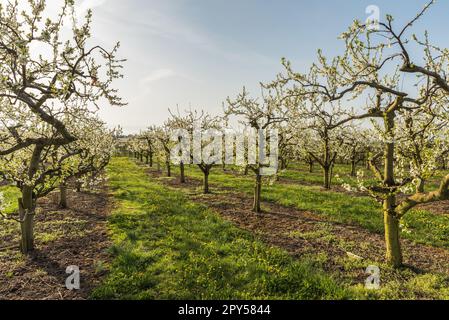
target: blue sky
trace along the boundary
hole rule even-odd
[[[367,1],[363,0],[290,0],[157,0],[85,0],[84,6],[94,8],[94,37],[104,45],[111,46],[115,40],[122,43],[120,54],[129,61],[125,64],[125,79],[115,84],[130,105],[124,108],[104,107],[100,114],[111,126],[122,125],[127,132],[136,132],[152,124],[160,124],[168,117],[167,108],[175,108],[178,104],[181,110],[189,107],[205,109],[213,113],[220,113],[226,96],[235,96],[244,85],[257,95],[259,82],[272,80],[282,69],[280,63],[281,57],[289,58],[297,70],[305,70],[315,58],[317,48],[321,48],[330,56],[340,53],[343,49],[342,42],[336,38],[356,19],[365,20],[368,16],[365,11],[368,5],[377,5],[383,18],[388,12],[394,16],[398,26],[411,19],[428,0]],[[440,0],[413,29],[418,35],[425,29],[429,30],[435,43],[444,47],[449,47],[448,30],[449,1]]]

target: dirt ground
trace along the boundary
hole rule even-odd
[[[110,259],[107,250],[110,246],[106,226],[109,204],[106,188],[102,187],[98,192],[94,193],[83,192],[79,193],[69,191],[68,198],[69,209],[62,210],[58,208],[58,193],[53,193],[39,202],[39,212],[36,218],[36,230],[41,234],[49,235],[47,239],[36,238],[36,250],[25,259],[16,249],[0,252],[0,299],[17,300],[33,299],[42,300],[57,300],[61,299],[76,300],[88,299],[91,291],[107,272],[105,266]],[[81,287],[79,291],[68,291],[65,285],[67,277],[66,270],[67,266],[78,266],[80,270]],[[0,239],[0,243],[5,244],[7,239]]]
[[[331,271],[341,271],[344,267],[344,259],[356,256],[368,261],[383,263],[385,248],[383,235],[370,232],[359,226],[342,224],[330,221],[324,216],[307,211],[303,211],[269,202],[262,202],[263,214],[254,214],[251,210],[253,200],[251,196],[215,186],[210,187],[214,193],[210,195],[201,194],[201,181],[189,178],[185,184],[181,184],[178,178],[167,179],[165,178],[160,180],[172,187],[185,189],[190,198],[213,209],[237,226],[258,235],[266,243],[283,248],[296,257],[311,254],[325,254],[328,258],[325,263],[325,268]],[[416,273],[422,273],[431,272],[449,274],[449,250],[416,244],[403,238],[402,243],[404,255],[404,262],[407,267]],[[350,281],[357,283],[367,278],[362,268],[359,273],[350,275]],[[160,173],[154,170],[148,170],[149,174],[156,178],[162,177]]]

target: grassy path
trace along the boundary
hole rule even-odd
[[[265,245],[249,234],[235,227],[204,206],[189,201],[184,194],[170,189],[150,180],[143,168],[126,158],[115,158],[108,169],[109,183],[116,202],[116,206],[110,219],[111,234],[115,244],[112,250],[115,257],[110,269],[110,273],[103,285],[97,288],[93,294],[93,298],[132,299],[338,299],[355,297],[355,291],[337,283],[331,276],[325,274],[310,261],[296,261],[282,250]]]

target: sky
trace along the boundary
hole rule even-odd
[[[124,65],[124,79],[116,82],[115,86],[128,104],[124,107],[103,106],[99,114],[111,127],[121,125],[126,133],[135,133],[154,124],[161,124],[168,118],[168,109],[204,109],[213,114],[221,114],[222,104],[228,96],[236,96],[244,86],[256,96],[259,92],[259,83],[273,80],[282,69],[280,62],[282,57],[286,57],[298,71],[305,71],[315,59],[317,49],[321,47],[328,57],[342,52],[344,48],[338,36],[348,28],[354,19],[366,20],[369,15],[366,10],[369,5],[378,6],[382,19],[387,14],[392,14],[398,27],[412,19],[429,0],[313,0],[85,0],[78,3],[78,11],[83,12],[88,8],[93,8],[93,40],[111,49],[116,41],[121,41],[119,56],[128,60]],[[443,47],[449,47],[448,28],[449,1],[440,0],[412,30],[420,35],[426,28],[430,33],[433,41]],[[60,0],[49,0],[50,6],[57,6]]]

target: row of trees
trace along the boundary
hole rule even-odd
[[[161,127],[154,127],[132,139],[129,145],[130,150],[140,156],[164,158],[170,176],[170,151],[176,141],[170,138],[175,128],[193,129],[193,123],[199,123],[202,130],[213,128],[224,131],[233,117],[250,128],[267,130],[277,128],[279,133],[279,161],[281,169],[285,169],[291,161],[301,160],[309,164],[311,171],[317,163],[323,170],[323,188],[331,188],[333,169],[337,161],[344,161],[351,164],[350,175],[357,176],[356,166],[361,163],[372,173],[369,179],[360,174],[352,188],[357,188],[369,194],[380,203],[384,217],[387,262],[396,267],[402,266],[402,253],[400,245],[400,220],[417,205],[449,199],[449,175],[443,178],[437,190],[426,192],[426,182],[435,175],[437,169],[446,169],[449,150],[449,138],[447,110],[449,87],[446,74],[449,66],[449,51],[431,44],[427,32],[422,39],[410,34],[410,28],[432,7],[432,0],[421,12],[402,28],[395,28],[392,16],[387,16],[385,22],[379,22],[379,29],[357,21],[340,36],[346,47],[343,54],[329,60],[319,49],[317,61],[304,73],[294,71],[290,62],[283,58],[284,71],[278,75],[274,81],[262,85],[262,95],[258,98],[252,98],[245,89],[234,99],[228,98],[222,117],[214,118],[202,112],[190,111],[183,115],[171,113],[170,119]],[[262,185],[261,166],[247,165],[245,171],[251,168],[255,175],[254,212],[260,212],[260,197]],[[213,165],[198,164],[204,174],[204,192],[209,192],[208,177]],[[181,182],[185,181],[183,168]]]
[[[26,4],[12,1],[0,6],[0,174],[6,182],[15,183],[22,196],[18,199],[19,211],[17,215],[1,214],[3,218],[17,221],[21,226],[21,249],[24,254],[34,249],[34,224],[37,201],[57,188],[61,188],[61,206],[67,206],[66,192],[69,181],[75,181],[79,190],[83,180],[91,178],[100,172],[108,162],[112,152],[114,134],[95,114],[104,99],[112,105],[124,105],[115,90],[111,88],[112,81],[120,77],[121,60],[116,58],[118,44],[110,51],[96,45],[90,45],[92,12],[88,12],[82,23],[77,23],[73,0],[65,0],[57,16],[46,17],[46,2],[42,0],[31,0]]]

